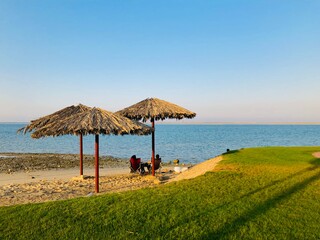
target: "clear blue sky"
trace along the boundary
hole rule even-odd
[[[0,0],[0,122],[21,121],[28,121],[53,112],[67,106],[80,103],[90,106],[96,106],[112,111],[116,111],[149,97],[156,97],[173,102],[197,113],[197,117],[192,121],[231,122],[238,121],[271,122],[320,122],[320,0],[251,0],[153,0],[85,0]]]

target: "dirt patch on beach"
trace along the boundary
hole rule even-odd
[[[35,203],[56,200],[68,199],[78,197],[83,197],[95,195],[94,193],[95,185],[93,177],[84,178],[76,177],[67,181],[56,180],[50,181],[42,181],[23,184],[10,184],[0,187],[0,195],[1,201],[0,206],[6,206],[18,204]],[[100,177],[99,182],[100,194],[110,192],[118,192],[155,186],[157,183],[154,178],[150,178],[145,176],[141,176],[137,174],[128,174],[109,177]]]
[[[314,152],[312,155],[316,158],[320,158],[320,152]]]
[[[94,192],[95,188],[95,178],[92,176],[79,176],[66,180],[41,180],[33,182],[14,184],[7,184],[0,187],[0,206],[8,206],[18,204],[32,203],[47,202],[45,201],[59,200],[96,195]],[[101,176],[99,179],[99,194],[111,192],[118,192],[138,189],[157,186],[158,185],[167,182],[172,178],[176,177],[177,175],[173,170],[164,169],[164,172],[155,174],[157,176],[145,175],[140,175],[136,173],[131,173],[112,176]]]
[[[57,179],[51,180],[40,180],[34,179],[34,182],[25,182],[17,184],[7,184],[0,186],[0,206],[6,206],[18,204],[32,203],[36,203],[48,201],[68,199],[78,197],[88,197],[94,195],[95,184],[93,176],[80,176],[65,180],[58,179],[59,173],[62,169],[78,167],[79,163],[79,156],[70,154],[0,154],[5,157],[0,159],[1,174],[4,175],[10,174],[13,178],[20,171],[25,171],[42,170],[46,175],[50,169],[57,169]],[[120,159],[102,157],[100,166],[109,167],[108,172],[117,167],[124,167],[128,168],[128,174],[124,174],[112,176],[101,176],[99,179],[100,194],[111,192],[116,192],[132,190],[150,187],[153,187],[159,184],[193,178],[212,170],[223,157],[214,158],[191,167],[187,170],[181,173],[177,173],[173,170],[175,166],[164,165],[160,174],[158,171],[155,177],[149,175],[129,174],[128,161]],[[84,164],[88,167],[93,167],[93,156],[85,156]],[[12,168],[12,171],[7,170]]]

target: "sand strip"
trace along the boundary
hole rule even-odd
[[[185,179],[191,179],[204,174],[209,171],[212,171],[218,163],[219,162],[222,160],[222,156],[218,156],[218,157],[213,158],[201,163],[196,165],[181,173],[174,178],[169,181],[170,182],[175,181],[179,181]]]
[[[0,186],[8,184],[20,184],[44,181],[60,180],[65,181],[72,179],[74,177],[79,176],[79,168],[72,168],[70,169],[53,169],[45,171],[45,170],[25,172],[15,172],[10,174],[4,173],[0,173]],[[116,168],[99,168],[100,176],[112,176],[129,173],[129,167],[120,167]],[[94,176],[94,168],[84,168],[84,175]]]
[[[316,158],[320,158],[320,152],[314,152],[312,155]]]

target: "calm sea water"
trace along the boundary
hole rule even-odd
[[[164,161],[169,161],[175,159],[179,159],[183,162],[188,163],[198,163],[218,155],[226,151],[226,149],[236,149],[261,146],[320,146],[320,125],[179,125],[164,125],[158,124],[156,127],[156,153],[159,153]],[[41,139],[32,139],[29,134],[23,135],[15,132],[26,124],[0,124],[0,152],[39,153],[79,153],[79,138],[76,136],[49,137]],[[151,136],[100,136],[100,155],[109,155],[128,159],[131,155],[135,154],[145,160],[150,159],[151,153]],[[94,135],[84,136],[84,154],[94,154]]]

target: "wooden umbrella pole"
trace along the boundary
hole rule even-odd
[[[99,135],[95,135],[95,192],[98,193],[99,193]]]
[[[155,176],[155,123],[154,118],[151,119],[152,125],[152,176]]]
[[[83,175],[83,136],[84,135],[80,134],[80,176]]]

